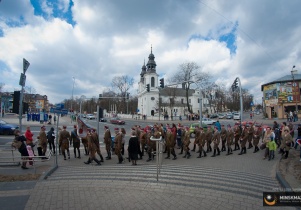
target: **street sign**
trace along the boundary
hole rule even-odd
[[[62,114],[67,115],[68,114],[68,110],[66,109],[60,109],[50,108],[50,112],[53,113],[58,114]]]
[[[20,86],[24,87],[25,86],[26,76],[24,73],[21,73],[19,83]]]
[[[30,64],[24,57],[23,60],[23,73],[25,74]]]
[[[251,101],[250,106],[254,106],[253,101],[252,103]]]
[[[55,107],[56,105],[55,109],[63,109],[64,108],[64,104],[56,104]]]

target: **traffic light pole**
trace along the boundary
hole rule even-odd
[[[23,73],[21,73],[20,81],[19,82],[19,86],[20,84],[22,88],[21,88],[19,104],[19,128],[21,134],[22,132],[22,126],[23,110],[23,95],[26,78],[26,75],[25,74],[30,64],[27,60],[23,58]]]

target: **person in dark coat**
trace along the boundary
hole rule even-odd
[[[29,156],[25,142],[26,142],[26,140],[25,136],[21,135],[19,130],[15,130],[14,133],[15,137],[13,143],[12,142],[12,147],[17,148],[20,153],[23,161],[22,164],[21,168],[24,169],[29,169],[26,167],[27,161],[27,160]]]
[[[137,165],[137,162],[139,150],[139,146],[138,137],[136,135],[136,131],[134,130],[131,131],[131,136],[129,140],[128,148],[129,158],[132,162],[132,165]]]

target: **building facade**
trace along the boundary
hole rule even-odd
[[[288,75],[266,84],[261,85],[261,90],[263,93],[263,108],[265,112],[266,117],[271,118],[278,118],[282,119],[287,118],[287,113],[292,112],[298,111],[297,112],[300,118],[300,108],[301,110],[300,101],[300,90],[301,74],[296,74],[294,75]]]
[[[166,88],[159,88],[159,76],[156,71],[157,66],[155,61],[155,57],[151,48],[151,52],[149,55],[147,65],[144,61],[140,75],[140,80],[138,84],[138,104],[137,113],[141,115],[149,116],[153,116],[166,115],[176,117],[189,115],[188,110],[186,99],[186,93],[184,89],[180,88],[164,87]],[[200,114],[200,102],[202,102],[202,112],[210,114],[215,110],[209,106],[209,102],[205,95],[202,95],[202,100],[200,100],[200,90],[195,90],[191,89],[188,93],[189,100],[189,105],[193,111],[194,114]],[[149,83],[149,93],[146,88],[146,87]]]

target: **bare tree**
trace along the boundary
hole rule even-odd
[[[119,103],[118,106],[118,110],[122,110],[125,114],[126,110],[126,98],[128,90],[133,86],[134,80],[134,79],[127,76],[128,75],[125,75],[121,76],[117,76],[112,79],[112,84],[113,89],[117,88],[119,92],[117,95],[118,97],[122,97],[122,99],[120,101],[123,103]]]
[[[184,63],[179,65],[179,66],[178,70],[170,80],[171,83],[183,83],[183,87],[186,91],[186,102],[188,109],[189,112],[192,113],[192,109],[189,105],[189,91],[191,84],[195,83],[199,88],[203,88],[207,87],[209,83],[210,75],[209,73],[202,72],[200,66],[196,65],[198,64],[194,62],[186,62]]]

